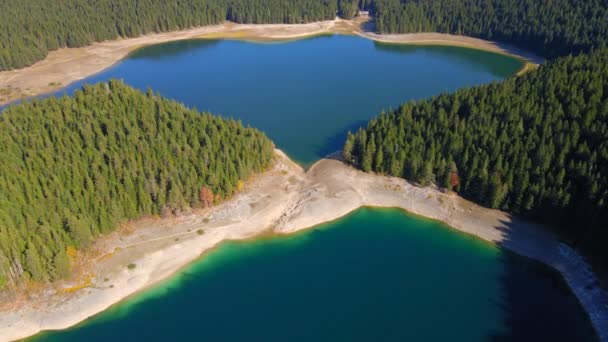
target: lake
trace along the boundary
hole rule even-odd
[[[590,341],[594,338],[591,326],[560,277],[543,266],[512,254],[490,244],[458,232],[440,223],[409,215],[397,209],[375,209],[363,208],[338,221],[289,236],[269,237],[248,241],[224,243],[200,261],[191,265],[170,280],[68,330],[39,334],[33,341],[112,341],[135,340],[158,341],[449,341]]]
[[[161,94],[202,110],[238,119],[262,130],[293,159],[307,165],[341,148],[348,130],[355,130],[380,112],[412,99],[421,99],[463,87],[498,81],[513,74],[523,66],[519,60],[494,53],[453,47],[425,47],[375,43],[359,37],[335,35],[317,37],[291,42],[262,44],[238,41],[210,40],[186,40],[146,47],[136,51],[128,58],[102,73],[71,85],[66,91],[71,92],[84,84],[118,78],[144,91],[148,87]]]
[[[235,341],[510,341],[514,340],[585,341],[595,339],[589,321],[559,275],[543,266],[456,231],[444,225],[395,210],[361,209],[345,218],[299,234],[223,244],[167,282],[135,296],[69,330],[38,334],[33,341],[184,340]],[[421,99],[460,88],[501,80],[514,74],[523,64],[516,59],[492,53],[461,48],[380,44],[357,37],[333,35],[280,43],[258,43],[224,40],[187,40],[142,48],[106,71],[75,84],[60,92],[70,93],[84,84],[118,78],[142,90],[148,88],[199,109],[239,119],[264,131],[282,149],[305,166],[341,148],[346,132],[358,128],[381,111],[413,99]]]

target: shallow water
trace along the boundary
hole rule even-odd
[[[124,79],[128,84],[143,89],[150,88],[164,95],[200,109],[239,119],[263,131],[292,158],[304,164],[308,164],[341,148],[347,131],[356,129],[383,110],[411,99],[421,99],[460,88],[500,80],[513,74],[523,65],[519,60],[494,53],[453,47],[431,47],[379,44],[359,37],[335,35],[281,43],[263,44],[238,41],[214,40],[186,40],[142,48],[123,61],[108,70],[70,86],[68,91],[79,88],[84,84],[115,78]]]
[[[162,341],[179,340],[236,341],[593,341],[592,330],[577,303],[558,276],[544,267],[504,251],[493,245],[465,235],[436,222],[409,215],[397,209],[366,209],[357,211],[338,221],[293,235],[225,243],[202,260],[190,266],[169,281],[129,300],[74,328],[39,335],[34,341],[105,341],[130,340]]]

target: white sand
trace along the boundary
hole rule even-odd
[[[454,228],[504,246],[520,254],[537,259],[552,266],[562,274],[589,314],[603,342],[608,340],[608,296],[598,287],[587,287],[594,279],[587,264],[573,251],[560,244],[554,236],[537,226],[511,217],[506,213],[481,207],[452,194],[445,194],[431,187],[416,187],[402,179],[363,173],[334,160],[320,160],[307,173],[278,150],[274,168],[248,182],[243,191],[233,199],[213,209],[170,219],[145,219],[133,225],[131,234],[119,233],[113,234],[96,247],[108,254],[90,263],[91,285],[70,293],[55,289],[48,289],[31,294],[29,299],[19,301],[0,310],[0,341],[7,341],[27,337],[42,330],[67,328],[105,309],[132,294],[164,279],[196,259],[204,252],[222,241],[249,238],[267,231],[287,234],[338,218],[362,206],[399,207],[410,212],[445,222]],[[132,270],[126,269],[129,262],[138,265]],[[196,233],[200,229],[204,230],[203,236]]]

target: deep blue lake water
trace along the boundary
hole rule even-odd
[[[144,90],[150,88],[161,94],[202,110],[238,119],[262,130],[282,149],[298,162],[308,164],[341,148],[347,131],[356,129],[385,109],[396,106],[408,100],[425,98],[464,87],[501,80],[515,73],[523,65],[520,61],[510,57],[482,51],[452,47],[425,47],[375,43],[358,37],[334,35],[282,43],[258,43],[218,40],[189,40],[144,47],[110,69],[68,87],[68,93],[84,84],[116,78],[124,79],[128,84]]]

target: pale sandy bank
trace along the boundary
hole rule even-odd
[[[32,335],[42,330],[67,328],[107,308],[111,305],[138,291],[157,283],[199,257],[202,253],[224,240],[245,239],[267,232],[287,234],[338,218],[362,206],[398,207],[413,213],[445,222],[454,228],[504,246],[520,254],[537,259],[552,266],[562,274],[588,313],[595,328],[603,341],[608,341],[608,296],[596,284],[588,265],[572,250],[557,241],[555,237],[538,226],[511,217],[506,213],[481,207],[452,194],[445,194],[431,187],[417,187],[401,179],[360,172],[338,161],[325,159],[318,162],[306,172],[277,149],[275,165],[272,169],[252,179],[235,198],[212,209],[170,219],[144,219],[104,239],[95,246],[99,256],[91,260],[80,278],[56,287],[32,292],[28,298],[14,298],[0,306],[0,341],[9,341]],[[137,266],[132,269],[128,268],[129,263]]]
[[[449,45],[480,49],[514,56],[522,59],[531,65],[539,63],[540,59],[516,49],[480,39],[436,33],[425,33],[394,35],[380,35],[365,31],[362,27],[367,18],[359,18],[355,20],[343,20],[338,18],[334,20],[304,24],[275,24],[253,25],[226,23],[219,25],[196,28],[182,31],[145,35],[140,37],[102,42],[81,48],[65,48],[50,52],[47,58],[31,66],[22,69],[0,72],[0,105],[19,99],[38,95],[61,89],[74,82],[100,72],[124,58],[132,51],[143,46],[171,41],[196,38],[212,39],[279,40],[296,39],[326,33],[354,34],[376,41],[406,44]],[[523,70],[527,70],[527,65]]]

